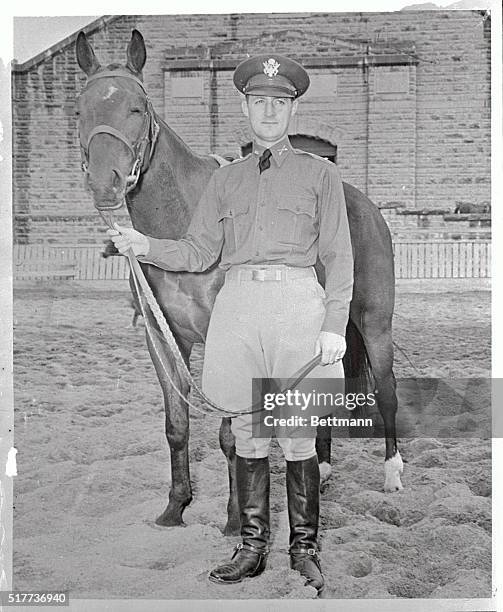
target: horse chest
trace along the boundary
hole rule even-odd
[[[215,275],[179,273],[166,272],[152,266],[148,273],[148,278],[157,299],[174,333],[188,343],[198,342],[204,342],[214,301],[220,284]]]

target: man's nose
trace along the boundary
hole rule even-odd
[[[272,100],[266,100],[265,113],[266,116],[273,116],[275,113],[275,109]]]

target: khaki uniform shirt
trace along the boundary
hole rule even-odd
[[[258,160],[265,148],[255,145],[253,153],[215,171],[196,209],[185,237],[179,240],[149,238],[150,246],[148,254],[138,259],[168,270],[198,272],[207,269],[221,256],[220,267],[226,269],[238,264],[282,264],[301,267],[314,266],[318,255],[326,270],[326,314],[322,330],[344,335],[348,317],[353,285],[353,257],[342,182],[337,168],[333,163],[308,153],[293,148],[286,138],[271,148],[270,168],[259,174]]]

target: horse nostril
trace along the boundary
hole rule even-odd
[[[112,169],[112,176],[113,174],[112,183],[112,187],[114,192],[116,193],[120,190],[124,183],[123,178],[121,174],[118,170],[114,169]]]

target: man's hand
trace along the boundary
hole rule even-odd
[[[145,255],[148,253],[150,246],[147,236],[144,235],[132,228],[119,226],[116,222],[113,226],[117,229],[111,229],[107,230],[107,233],[110,237],[118,251],[122,254],[124,254],[131,248],[136,256],[141,255]]]
[[[332,364],[342,359],[346,350],[346,342],[344,337],[338,334],[322,331],[320,333],[315,346],[315,355],[322,353],[321,365],[325,365]]]

